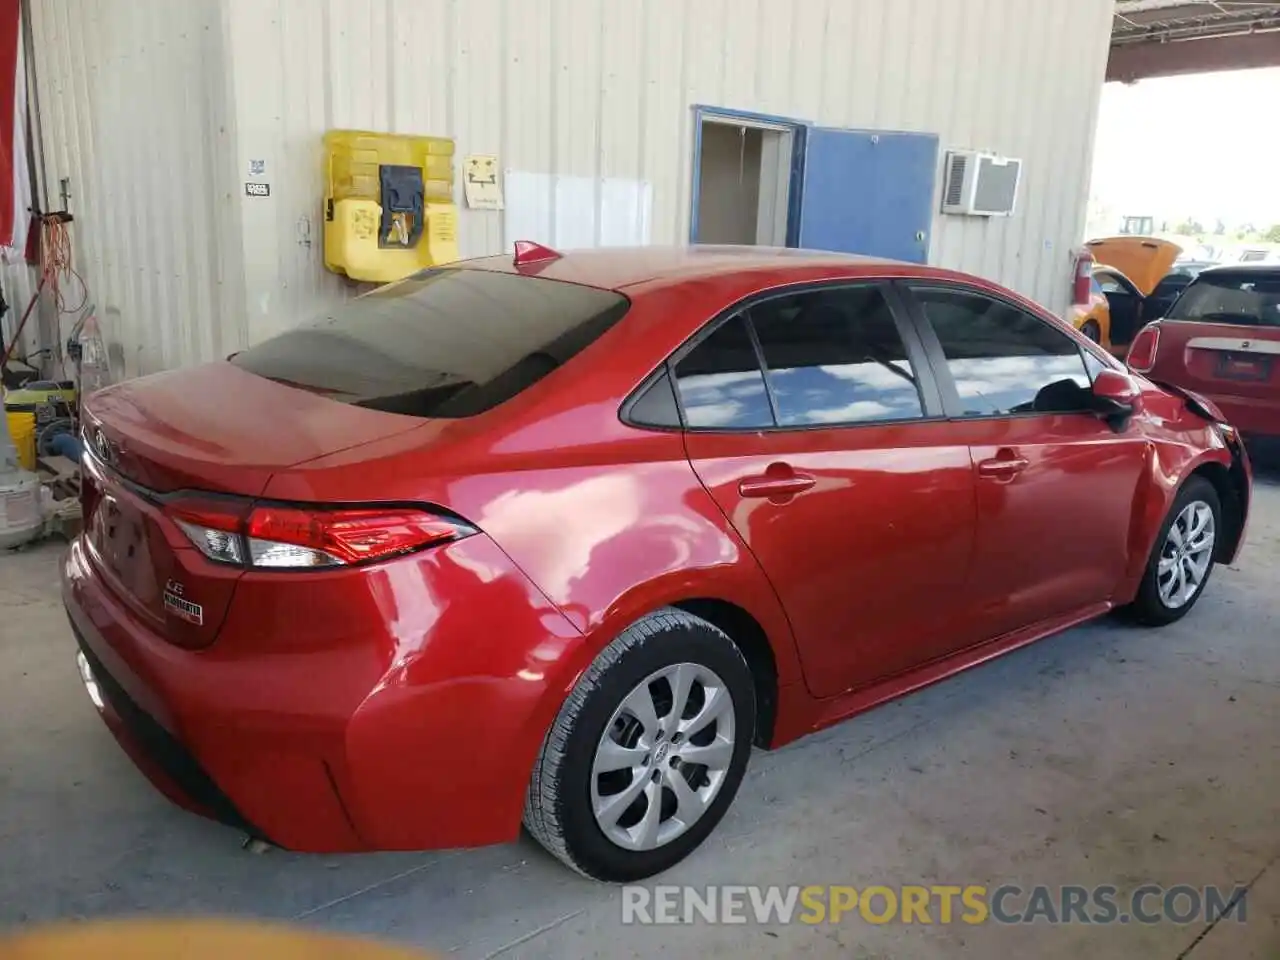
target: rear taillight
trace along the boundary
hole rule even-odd
[[[166,505],[166,512],[181,530],[206,557],[219,562],[243,565],[247,556],[242,533],[249,506],[248,502],[226,499],[202,499],[192,497],[174,501]]]
[[[476,533],[475,529],[461,521],[415,507],[328,509],[269,504],[254,506],[245,501],[214,499],[182,498],[166,504],[166,512],[203,555],[217,562],[256,568],[320,568],[360,564],[405,554]]]
[[[1076,305],[1086,305],[1091,301],[1092,283],[1092,271],[1094,260],[1092,253],[1085,249],[1078,252],[1072,287],[1073,295],[1072,302]]]
[[[474,530],[455,521],[415,509],[378,510],[370,509],[319,511],[278,507],[258,507],[250,515],[247,526],[247,538],[252,565],[268,567],[305,567],[360,563],[415,551],[434,544],[456,539]]]
[[[1159,326],[1153,323],[1142,328],[1133,340],[1126,356],[1126,362],[1130,369],[1140,373],[1148,373],[1154,366],[1159,344],[1160,330]]]

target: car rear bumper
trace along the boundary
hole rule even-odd
[[[1280,437],[1280,398],[1249,398],[1206,392],[1205,395],[1219,407],[1228,423],[1247,436]]]
[[[215,646],[198,652],[174,646],[142,625],[102,582],[82,541],[73,542],[63,566],[63,596],[76,638],[98,688],[101,717],[142,772],[173,802],[289,849],[318,852],[470,846],[515,839],[531,765],[565,689],[554,665],[580,647],[583,639],[487,538],[480,535],[439,549],[311,584],[312,604],[299,603],[308,575],[293,578],[282,589],[237,595]],[[328,601],[315,601],[317,583],[325,584]],[[383,612],[380,620],[365,616],[371,609]]]

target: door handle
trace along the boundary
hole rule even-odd
[[[738,487],[740,496],[747,498],[767,498],[791,496],[812,488],[816,482],[815,478],[805,474],[791,473],[782,475],[769,474],[745,478],[741,480]]]
[[[1012,479],[1029,466],[1029,462],[1026,458],[1014,457],[989,459],[979,462],[977,469],[979,477],[999,479]]]

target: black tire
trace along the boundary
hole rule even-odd
[[[1168,606],[1161,597],[1158,582],[1158,566],[1172,526],[1184,509],[1196,500],[1207,504],[1212,512],[1216,537],[1223,534],[1221,501],[1215,488],[1205,477],[1193,476],[1179,490],[1155,540],[1137,597],[1124,612],[1137,622],[1149,626],[1163,626],[1181,619],[1195,606],[1212,576],[1214,563],[1211,550],[1211,559],[1203,578],[1189,599],[1178,607]]]
[[[547,735],[534,767],[524,807],[524,826],[540,844],[569,867],[590,878],[613,882],[630,882],[649,877],[680,862],[707,838],[732,803],[746,768],[754,736],[756,708],[753,676],[740,650],[725,633],[705,620],[673,608],[664,608],[637,621],[606,647],[576,683]],[[715,672],[732,698],[734,737],[728,768],[706,811],[679,836],[651,850],[629,850],[611,840],[598,824],[592,805],[592,774],[597,748],[608,724],[627,696],[648,677],[665,667],[690,662]]]
[[[1097,344],[1101,344],[1101,332],[1099,324],[1093,320],[1088,320],[1080,327],[1081,331],[1088,339]]]

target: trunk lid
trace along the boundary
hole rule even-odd
[[[1182,251],[1180,247],[1170,242],[1151,237],[1132,237],[1126,236],[1100,239],[1089,241],[1086,245],[1097,263],[1116,269],[1125,275],[1139,290],[1144,296],[1150,295],[1162,278],[1168,274],[1178,256]]]
[[[143,623],[170,641],[186,647],[203,647],[214,641],[244,569],[207,561],[168,512],[197,492],[226,500],[229,493],[249,500],[260,495],[276,471],[421,427],[420,419],[337,403],[311,392],[291,388],[221,362],[131,381],[97,393],[87,402],[84,429],[87,452],[82,473],[82,503],[87,551],[105,584]]]
[[[126,479],[159,494],[183,488],[258,496],[274,471],[421,426],[420,419],[335,402],[316,392],[300,389],[256,375],[223,361],[184,370],[159,374],[124,383],[95,394],[87,405],[93,427],[85,433],[88,447]]]

